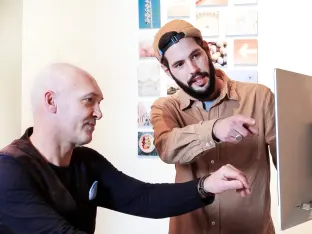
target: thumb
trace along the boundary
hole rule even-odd
[[[227,190],[233,190],[240,189],[244,188],[244,186],[242,182],[238,180],[233,180],[229,181],[224,181],[224,189]]]

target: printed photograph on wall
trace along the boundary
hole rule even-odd
[[[209,39],[205,39],[207,42],[210,49],[211,58],[215,66],[225,66],[227,65],[228,53],[227,43],[225,40],[221,40],[216,42],[212,41],[209,41]]]
[[[228,0],[196,0],[196,6],[213,6],[224,5],[228,5]]]
[[[242,82],[258,83],[258,71],[255,69],[230,69],[224,68],[226,69],[222,69],[231,80],[234,80]]]
[[[166,86],[167,90],[166,88],[167,96],[169,96],[174,94],[180,89],[179,87],[173,79],[167,75],[165,75],[166,77],[165,76],[166,82]]]
[[[199,9],[196,10],[195,24],[193,25],[202,31],[201,32],[204,37],[208,37],[219,36],[219,11],[213,11],[199,8]]]
[[[232,9],[234,10],[229,10],[226,15],[227,19],[226,31],[226,35],[230,36],[247,35],[257,35],[258,33],[258,12],[255,10],[242,10]]]
[[[166,0],[167,6],[167,16],[168,18],[173,17],[189,17],[190,15],[190,0]]]
[[[167,23],[168,23],[173,20],[177,18],[169,18],[167,19],[162,21],[163,25],[162,26],[166,24]],[[194,23],[190,17],[186,18],[180,18],[182,19],[187,22],[188,22],[192,24]]]
[[[258,40],[256,39],[234,39],[234,54],[233,58],[235,66],[236,65],[257,65],[258,63]]]
[[[138,156],[141,157],[157,157],[158,155],[157,151],[156,151],[154,143],[153,144],[154,140],[153,132],[145,132],[139,131],[138,134]]]
[[[154,60],[140,60],[138,66],[137,70],[138,88],[138,95],[142,97],[149,96],[153,96],[157,97],[160,96],[160,66],[158,61]]]
[[[139,28],[141,29],[145,29],[160,28],[161,24],[161,17],[160,0],[138,0],[139,5],[138,9],[139,19]]]
[[[257,0],[233,0],[233,4],[236,5],[240,5],[253,4],[257,4]]]
[[[152,127],[150,121],[150,117],[151,107],[153,103],[153,101],[139,101],[138,104],[138,128],[150,128]]]
[[[139,30],[138,36],[139,50],[139,58],[147,58],[154,57],[155,55],[153,48],[153,43],[154,35],[155,35],[157,31],[155,30]]]

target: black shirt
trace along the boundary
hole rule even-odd
[[[201,199],[197,190],[198,180],[176,184],[154,184],[142,182],[127,175],[118,170],[105,158],[96,151],[86,147],[77,147],[74,151],[70,165],[66,167],[59,167],[49,164],[62,184],[69,192],[76,204],[75,208],[65,211],[55,209],[49,199],[51,191],[46,191],[38,186],[38,182],[31,176],[29,168],[14,157],[1,154],[0,159],[0,233],[65,233],[69,234],[76,233],[94,233],[96,216],[96,210],[98,206],[132,215],[149,218],[163,218],[175,216],[189,212],[212,203],[214,198]],[[96,198],[89,200],[89,193],[91,186],[97,181],[98,183]]]

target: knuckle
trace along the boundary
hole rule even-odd
[[[232,121],[228,123],[228,132],[229,134],[230,130],[234,128],[235,124],[235,123],[236,122]]]

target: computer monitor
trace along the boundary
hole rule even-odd
[[[312,126],[312,77],[310,76],[276,68],[274,72],[275,92],[275,111],[277,146],[278,198],[279,230],[285,230],[308,221],[312,219]]]

